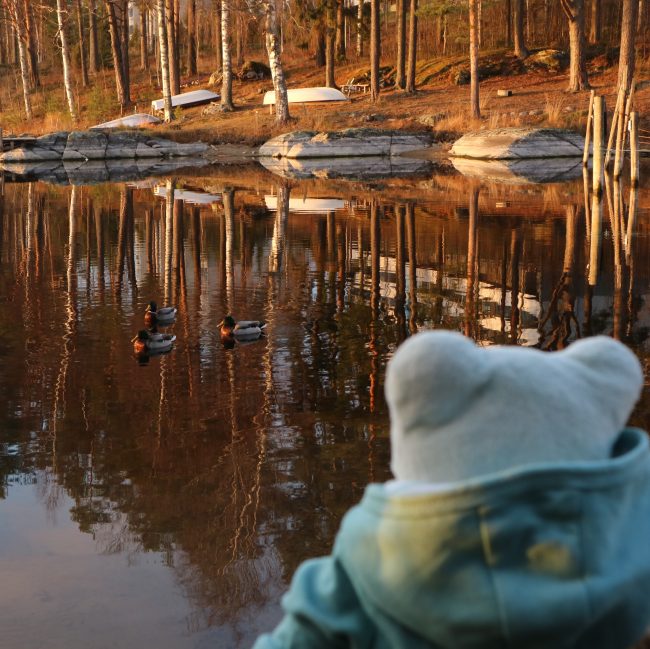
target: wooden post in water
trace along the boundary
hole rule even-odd
[[[594,98],[593,113],[593,171],[592,192],[600,198],[602,195],[602,190],[604,178],[604,167],[603,152],[604,130],[605,104],[604,97],[599,96]]]
[[[596,285],[600,258],[600,252],[602,232],[602,219],[603,209],[602,190],[600,194],[592,193],[591,226],[590,248],[589,261],[588,284],[592,287]]]
[[[589,156],[589,150],[591,138],[591,134],[593,122],[593,111],[595,92],[592,88],[590,95],[590,98],[588,112],[586,128],[585,140],[585,144],[583,156],[583,166],[587,167]]]
[[[625,89],[622,85],[619,89],[615,107],[609,136],[607,144],[607,148],[605,156],[605,166],[607,167],[611,159],[611,151],[614,141],[614,137],[617,132],[618,124],[619,120],[622,119],[622,114],[624,110],[625,96]]]
[[[637,112],[630,112],[630,165],[631,183],[632,187],[637,187],[639,183],[639,141],[638,118]]]

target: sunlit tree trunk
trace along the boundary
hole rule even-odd
[[[234,108],[232,97],[232,84],[233,80],[232,65],[232,35],[231,12],[231,0],[221,0],[221,29],[222,51],[222,75],[221,106],[223,111],[232,111]]]
[[[358,0],[356,28],[357,28],[356,39],[357,37],[356,46],[356,52],[358,57],[363,56],[363,14],[364,0]]]
[[[563,10],[569,21],[570,59],[570,69],[569,90],[575,92],[589,88],[586,63],[584,0],[560,0]]]
[[[380,81],[379,77],[380,71],[380,58],[381,54],[380,31],[380,9],[379,0],[370,0],[371,8],[370,48],[370,71],[371,79],[370,86],[371,100],[374,102],[378,100],[380,91]]]
[[[196,0],[188,0],[187,5],[187,71],[189,75],[197,75],[197,50],[196,27]]]
[[[31,100],[32,85],[29,67],[27,47],[27,34],[25,33],[24,6],[17,0],[12,0],[8,5],[8,9],[11,17],[11,21],[15,27],[17,35],[19,63],[20,67],[25,113],[27,119],[32,119],[33,115]]]
[[[77,21],[79,40],[80,68],[81,67],[82,84],[85,88],[89,85],[88,72],[87,68],[86,53],[83,19],[81,0],[76,0],[76,5]]]
[[[59,32],[59,37],[61,46],[63,73],[63,81],[70,114],[75,122],[77,118],[77,113],[75,107],[72,83],[69,46],[65,28],[65,14],[67,11],[67,4],[62,0],[57,0],[56,4],[57,10],[57,20]]]
[[[417,20],[418,0],[410,0],[409,29],[409,36],[408,57],[406,81],[406,91],[410,93],[415,92],[416,88],[415,75],[416,77],[417,47],[418,19]]]
[[[148,25],[147,8],[144,0],[141,0],[140,7],[140,66],[143,71],[149,69],[148,42]]]
[[[590,44],[594,44],[600,41],[602,33],[602,0],[591,0],[591,15],[589,39]]]
[[[216,58],[216,66],[217,70],[222,70],[223,62],[222,55],[223,57],[222,47],[223,49],[222,41],[221,18],[221,0],[213,0],[213,4],[215,19],[215,42],[214,46]]]
[[[334,0],[328,0],[327,4],[325,40],[326,41],[325,54],[326,81],[325,86],[334,88],[336,87],[335,76],[335,70],[336,32],[334,10]]]
[[[106,0],[106,6],[111,44],[111,48],[116,84],[116,89],[118,100],[122,108],[126,107],[130,101],[128,94],[128,89],[124,77],[124,68],[122,56],[122,47],[115,4],[112,0]]]
[[[340,60],[344,60],[346,56],[345,27],[344,4],[344,0],[336,0],[336,34],[335,45],[336,57]]]
[[[275,92],[275,99],[276,121],[281,124],[288,122],[290,118],[287,95],[286,82],[281,60],[281,47],[275,0],[263,0],[263,4],[265,15],[265,38],[267,51]]]
[[[618,77],[618,82],[619,86],[625,82],[628,90],[631,86],[635,71],[635,42],[637,22],[638,0],[623,0],[619,62]]]
[[[397,14],[396,17],[397,24],[396,41],[396,73],[395,84],[396,88],[404,89],[406,85],[406,73],[405,69],[406,61],[406,22],[407,4],[408,0],[397,0],[396,9]]]
[[[121,0],[121,5],[119,5],[121,16],[121,28],[120,32],[121,39],[122,61],[122,70],[127,103],[130,103],[130,66],[129,43],[129,25],[128,8],[129,0]]]
[[[171,89],[172,95],[180,94],[180,71],[178,59],[178,50],[175,11],[175,5],[174,0],[166,0],[166,4],[165,8],[167,40],[168,45],[167,50],[168,57]]]
[[[165,0],[157,0],[157,7],[158,39],[163,98],[165,122],[170,122],[173,118],[171,95],[171,89],[169,68],[168,47],[168,41],[166,32],[167,22],[165,14]]]
[[[37,88],[41,87],[40,75],[37,44],[34,23],[33,7],[30,0],[23,0],[23,5],[25,25],[26,41],[31,79],[33,86]]]
[[[469,26],[470,52],[470,100],[471,114],[473,118],[480,118],[479,87],[479,81],[478,60],[479,54],[478,31],[478,4],[479,0],[469,0]]]
[[[516,56],[521,59],[524,59],[530,54],[525,44],[524,27],[524,0],[515,0],[514,5],[514,48]]]
[[[91,71],[96,74],[101,69],[98,43],[97,20],[97,11],[96,0],[89,0],[89,63]]]

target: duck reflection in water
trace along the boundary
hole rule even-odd
[[[650,534],[650,443],[644,430],[624,428],[644,382],[639,360],[622,344],[606,336],[584,339],[557,353],[513,346],[481,348],[459,333],[438,331],[417,334],[402,344],[387,367],[385,391],[391,418],[391,466],[395,479],[383,484],[369,484],[362,501],[345,515],[331,555],[301,564],[282,603],[286,615],[272,634],[260,636],[253,649],[278,649],[282,647],[443,647],[459,649],[486,646],[627,649],[642,637],[650,621],[650,559],[646,544]]]

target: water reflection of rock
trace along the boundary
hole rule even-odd
[[[453,158],[452,163],[457,170],[465,176],[494,182],[518,184],[553,183],[578,179],[582,174],[582,163],[580,159],[574,158],[555,158],[496,160],[481,160],[466,158]]]
[[[392,177],[413,176],[426,176],[430,174],[434,165],[429,161],[406,157],[394,156],[386,157],[334,158],[330,159],[317,158],[313,159],[260,158],[259,162],[267,169],[277,175],[288,178],[297,179],[320,178],[363,180]]]
[[[154,159],[147,158],[133,159],[115,160],[92,160],[80,162],[66,161],[46,161],[38,163],[5,163],[0,165],[0,170],[4,172],[6,180],[14,182],[30,182],[39,180],[50,183],[61,184],[92,184],[96,183],[128,181],[174,173],[179,173],[185,170],[206,166],[210,161],[203,159],[180,158]]]

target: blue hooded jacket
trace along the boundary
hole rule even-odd
[[[650,621],[650,447],[645,432],[630,427],[621,433],[608,460],[531,465],[455,484],[436,492],[399,494],[380,484],[369,485],[361,502],[345,515],[331,556],[305,562],[299,568],[283,601],[285,616],[273,633],[259,637],[253,649],[353,648],[358,649],[457,649],[528,648],[627,649],[644,634]]]

